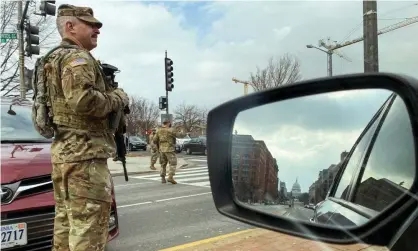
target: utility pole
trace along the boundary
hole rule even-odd
[[[23,16],[23,0],[18,0],[18,17],[19,23],[17,29],[18,27],[18,33],[19,53],[19,65],[20,85],[20,95],[22,99],[26,99],[26,90],[24,78],[24,47],[23,26],[23,21],[25,18],[25,16]]]
[[[341,58],[342,58],[350,62],[351,62],[351,59],[348,58],[337,51],[333,49],[330,49],[324,50],[311,44],[305,46],[308,48],[314,48],[321,51],[326,53],[327,55],[327,73],[329,77],[333,75],[333,65],[332,58],[333,54],[335,54]],[[320,41],[319,46],[323,46],[326,48],[323,41]]]
[[[306,45],[307,48],[314,48],[326,53],[327,55],[327,74],[328,76],[332,76],[332,68],[333,70],[332,61],[332,57],[333,51],[331,50],[324,50],[315,46],[311,45]]]
[[[378,39],[377,18],[377,2],[373,0],[374,1],[368,0],[363,0],[363,25],[364,47],[364,72],[379,72],[378,49]]]

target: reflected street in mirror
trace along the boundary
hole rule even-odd
[[[348,227],[362,225],[385,209],[409,190],[415,177],[415,149],[411,124],[407,109],[401,97],[389,90],[377,89],[366,89],[336,92],[302,97],[268,104],[243,111],[237,115],[233,131],[231,155],[232,176],[236,200],[246,206],[268,214],[322,224],[329,224]]]

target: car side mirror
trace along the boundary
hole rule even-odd
[[[418,216],[417,183],[418,95],[418,81],[408,76],[380,73],[335,76],[305,81],[255,93],[229,101],[211,110],[208,114],[207,136],[208,164],[211,187],[215,206],[222,215],[256,226],[301,237],[332,243],[347,244],[362,242],[373,245],[389,245],[392,239],[397,238],[395,229],[403,228]],[[304,208],[304,204],[313,204],[314,208]]]

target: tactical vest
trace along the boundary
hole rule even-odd
[[[34,75],[37,77],[33,78],[34,96],[34,101],[32,117],[35,127],[40,134],[47,138],[52,138],[57,125],[94,132],[105,132],[109,131],[109,122],[107,117],[103,118],[99,118],[91,116],[82,115],[77,113],[68,106],[62,89],[61,72],[61,62],[70,49],[79,50],[79,47],[68,45],[61,45],[54,48],[43,57],[38,59],[35,65]],[[97,77],[101,78],[104,82],[104,77],[96,61],[94,59]],[[108,88],[105,82],[97,84],[98,89],[104,93]],[[64,48],[56,53],[51,53],[60,48]]]

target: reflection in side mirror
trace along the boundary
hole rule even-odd
[[[231,173],[236,201],[252,209],[277,216],[286,217],[303,221],[342,226],[358,226],[366,223],[385,209],[411,188],[415,175],[415,150],[411,123],[407,109],[402,99],[391,91],[380,89],[362,89],[307,96],[261,106],[240,112],[237,117],[232,132]]]

